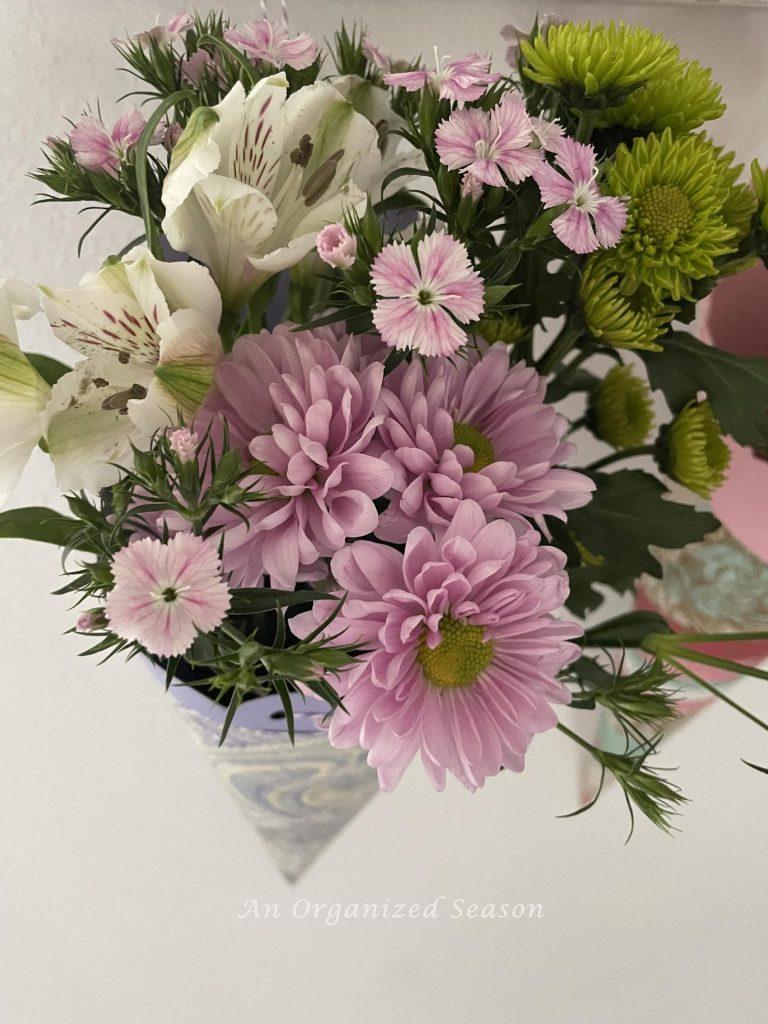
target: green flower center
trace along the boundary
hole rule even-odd
[[[167,587],[162,593],[162,597],[165,602],[170,603],[174,602],[178,598],[178,593],[176,589],[172,587]]]
[[[470,470],[477,472],[496,461],[495,454],[491,443],[487,437],[469,424],[458,422],[454,424],[454,443],[468,446],[476,456]]]
[[[482,626],[467,624],[446,616],[441,619],[439,628],[441,640],[436,648],[430,649],[423,640],[417,654],[417,661],[428,681],[434,685],[446,688],[466,687],[472,684],[491,662],[493,655],[493,643],[483,639],[484,633]]]
[[[422,305],[427,306],[433,303],[433,295],[429,290],[425,289],[421,289],[418,293],[417,297],[417,301]]]
[[[636,219],[642,231],[661,243],[671,237],[676,237],[688,229],[693,219],[693,209],[687,197],[679,187],[672,185],[655,185],[646,191],[636,202]]]

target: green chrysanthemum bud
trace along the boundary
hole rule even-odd
[[[730,452],[722,438],[720,426],[713,414],[709,402],[692,402],[679,413],[668,427],[664,428],[660,441],[660,466],[668,475],[704,498],[708,498],[723,483],[730,460]]]
[[[623,293],[621,277],[611,268],[610,258],[595,256],[588,261],[582,279],[580,293],[584,318],[590,333],[604,344],[619,348],[642,349],[658,351],[662,348],[654,340],[664,333],[675,311],[675,307],[666,304],[648,287],[641,284],[629,294]]]
[[[721,117],[726,108],[720,97],[722,86],[713,82],[710,69],[702,67],[698,62],[678,60],[672,67],[664,66],[651,74],[645,85],[633,91],[621,105],[605,111],[598,123],[603,127],[616,125],[643,132],[661,132],[668,127],[675,134],[689,132],[707,122]]]
[[[590,425],[595,435],[616,449],[632,448],[644,443],[654,425],[651,393],[645,381],[635,375],[631,367],[618,364],[609,371],[598,387],[594,395],[590,412]]]
[[[487,318],[482,318],[473,326],[473,332],[483,338],[491,344],[500,341],[510,345],[516,344],[530,334],[530,328],[524,324],[518,314],[513,314],[495,319]]]
[[[584,108],[602,108],[623,102],[629,91],[641,85],[653,74],[659,75],[673,67],[679,56],[678,48],[661,34],[656,34],[646,27],[620,23],[598,24],[568,22],[562,25],[553,25],[530,42],[522,41],[520,45],[524,63],[523,71],[527,77],[543,85],[557,89],[571,105]]]
[[[691,297],[691,281],[717,275],[716,260],[734,251],[738,243],[739,229],[726,221],[726,210],[740,169],[732,164],[732,154],[725,154],[704,135],[675,137],[668,128],[662,135],[636,139],[631,148],[621,144],[606,172],[607,190],[614,195],[630,197],[627,225],[617,246],[611,253],[611,263],[628,278],[630,284],[645,282],[659,295],[666,293],[674,300]]]

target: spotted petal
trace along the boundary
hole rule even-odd
[[[94,493],[118,480],[118,471],[111,463],[129,464],[131,460],[131,440],[139,444],[145,439],[127,414],[129,400],[146,396],[152,381],[152,367],[135,360],[125,363],[111,353],[101,352],[76,365],[74,369],[60,378],[52,388],[51,397],[45,412],[47,446],[55,468],[57,481],[62,490],[84,489]]]

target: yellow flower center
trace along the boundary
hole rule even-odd
[[[655,185],[648,189],[636,203],[636,217],[638,225],[643,232],[659,243],[677,237],[689,227],[693,218],[693,209],[687,197],[679,187],[672,185]]]
[[[428,681],[434,685],[445,688],[465,687],[472,684],[491,662],[493,655],[493,643],[484,639],[483,627],[464,623],[446,616],[441,619],[439,628],[441,639],[437,647],[431,650],[423,640],[417,654],[417,661]]]
[[[454,426],[454,443],[468,446],[476,456],[470,469],[476,473],[496,461],[494,450],[488,438],[474,427],[465,423],[457,422]]]

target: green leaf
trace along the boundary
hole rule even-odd
[[[593,473],[597,488],[590,503],[569,513],[569,528],[589,552],[604,559],[609,571],[633,579],[644,572],[657,576],[661,575],[661,565],[648,549],[649,545],[677,549],[702,538],[720,525],[715,517],[685,504],[664,500],[665,488],[656,478],[640,470],[621,470],[611,474]]]
[[[272,611],[279,607],[289,607],[308,604],[317,600],[338,600],[338,595],[331,594],[316,590],[304,590],[290,591],[267,588],[242,588],[231,591],[232,602],[229,614],[240,615],[255,614],[267,611]]]
[[[53,544],[59,546],[73,546],[79,550],[92,551],[88,544],[76,544],[73,539],[83,530],[83,523],[45,507],[26,507],[0,512],[0,538],[10,538],[31,540]]]
[[[136,147],[135,160],[136,186],[144,224],[147,244],[155,258],[162,258],[157,227],[151,208],[147,180],[147,165],[149,145],[156,129],[166,112],[181,101],[194,95],[193,90],[185,89],[174,93],[163,101],[154,111],[146,123]]]
[[[49,356],[39,353],[32,353],[26,352],[27,358],[33,367],[48,385],[54,385],[63,374],[69,372],[71,368],[65,364]]]
[[[768,359],[740,357],[705,344],[686,332],[674,332],[665,337],[663,352],[639,351],[646,365],[651,385],[663,392],[671,409],[678,413],[700,390],[704,391],[723,430],[741,444],[762,445],[768,441]]]
[[[584,633],[584,646],[597,647],[635,647],[640,645],[648,634],[671,633],[670,627],[662,616],[652,611],[639,610],[623,614],[599,624]]]

